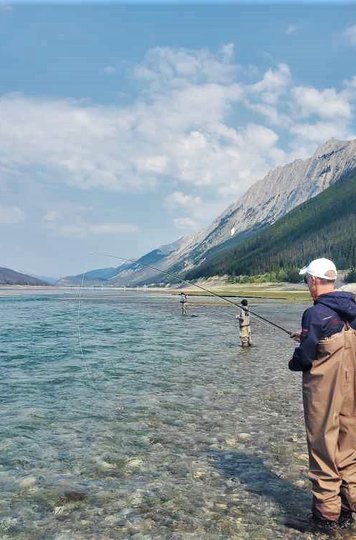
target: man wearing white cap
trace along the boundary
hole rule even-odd
[[[314,260],[299,272],[308,286],[314,305],[304,312],[302,320],[302,331],[291,335],[300,342],[288,364],[291,371],[303,371],[303,400],[309,458],[309,478],[312,483],[312,492],[313,496],[311,525],[324,532],[350,527],[352,520],[352,512],[356,512],[356,305],[353,294],[335,290],[337,271],[333,262],[324,258]]]

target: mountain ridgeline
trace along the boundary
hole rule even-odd
[[[34,286],[47,286],[48,283],[42,280],[13,270],[8,268],[0,267],[0,285],[11,285]]]
[[[283,268],[287,259],[290,266],[298,265],[301,258],[303,263],[312,250],[313,245],[308,247],[306,237],[302,235],[295,241],[291,231],[289,232],[290,242],[303,242],[303,251],[299,260],[295,245],[285,244],[285,240],[280,239],[280,244],[273,244],[272,252],[262,251],[263,245],[251,244],[253,237],[260,238],[259,234],[265,230],[263,241],[267,243],[272,240],[271,235],[282,234],[279,229],[269,229],[300,205],[317,197],[331,186],[336,185],[356,169],[356,140],[342,141],[331,139],[317,148],[312,156],[306,159],[299,159],[271,170],[265,177],[253,183],[243,196],[233,203],[206,228],[191,236],[183,237],[168,245],[162,246],[144,255],[133,263],[129,263],[113,268],[85,273],[85,282],[89,285],[101,284],[107,286],[141,286],[147,284],[164,284],[172,281],[162,274],[143,265],[153,265],[164,272],[175,273],[183,276],[198,277],[224,273],[258,275],[272,268]],[[241,265],[232,260],[228,263],[225,258],[230,259],[230,250],[240,249],[239,245],[243,251],[238,255],[244,260],[249,257],[252,245],[258,262],[251,269],[247,262]],[[77,284],[83,280],[83,274],[63,279],[59,284]],[[325,239],[325,247],[319,243],[319,253],[333,253],[331,244]],[[349,260],[356,264],[346,247],[345,256],[338,259],[344,268]],[[318,208],[314,207],[313,212],[322,219]],[[301,217],[295,233],[303,226]],[[333,222],[335,215],[333,210],[328,218]],[[234,237],[229,236],[231,229],[235,230]],[[284,255],[277,257],[280,250]],[[339,192],[335,193],[335,197],[339,197]],[[306,224],[305,233],[309,229]]]
[[[299,268],[314,258],[322,256],[333,259],[338,267],[346,269],[356,266],[356,169],[317,196],[300,205],[274,224],[249,238],[240,242],[234,247],[227,246],[216,254],[207,255],[206,261],[197,268],[187,273],[185,279],[195,279],[215,275],[223,275],[228,274],[232,276],[247,275],[247,276],[258,275],[269,272],[277,272],[283,271],[286,277],[293,277],[294,269]]]

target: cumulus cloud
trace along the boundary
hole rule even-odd
[[[236,72],[236,66],[233,62],[234,50],[234,44],[227,44],[220,49],[215,56],[209,50],[203,49],[194,50],[180,49],[176,49],[165,47],[157,47],[150,50],[147,54],[143,63],[134,70],[135,76],[139,79],[143,79],[149,81],[151,85],[157,88],[166,88],[186,86],[187,80],[195,84],[220,83],[225,84],[232,81]]]
[[[176,191],[168,195],[165,199],[165,203],[167,207],[172,209],[179,208],[190,208],[188,209],[194,208],[202,202],[200,196],[194,196],[188,195],[184,193]]]
[[[62,213],[57,210],[49,210],[44,214],[43,218],[42,218],[45,223],[51,223],[59,221],[62,217]]]
[[[296,142],[300,141],[312,143],[316,146],[325,141],[331,138],[346,139],[349,137],[350,133],[345,127],[343,123],[336,123],[323,121],[312,123],[302,123],[296,124],[291,128],[291,132],[296,136]]]
[[[135,74],[148,84],[138,100],[125,108],[96,106],[75,101],[36,99],[20,95],[6,95],[0,101],[0,112],[4,136],[0,138],[0,162],[3,166],[16,167],[20,172],[32,168],[40,170],[39,180],[63,182],[83,189],[100,188],[112,190],[141,190],[152,189],[167,178],[197,186],[212,186],[219,192],[225,192],[234,185],[232,192],[237,194],[247,188],[245,170],[251,170],[250,183],[274,165],[274,153],[246,164],[246,156],[259,153],[260,137],[253,141],[254,150],[246,151],[245,135],[255,128],[247,125],[237,129],[228,125],[228,117],[234,106],[242,104],[245,90],[241,84],[235,80],[236,66],[233,62],[233,45],[227,45],[214,54],[204,50],[193,51],[156,48],[149,52],[145,61]],[[286,71],[282,65],[275,77],[271,74],[266,75],[262,87],[267,89],[276,87]],[[272,134],[261,126],[259,131]]]
[[[249,103],[249,108],[260,115],[264,116],[267,121],[272,125],[278,128],[288,129],[293,122],[292,118],[286,114],[280,111],[277,106],[269,105],[265,103]]]
[[[164,203],[169,212],[174,216],[173,221],[177,229],[183,233],[187,233],[205,226],[210,222],[212,217],[214,217],[222,212],[230,202],[229,198],[218,200],[203,199],[199,196],[192,195],[182,192],[176,191],[166,196]]]
[[[90,235],[119,235],[134,234],[138,232],[138,228],[136,225],[128,223],[91,223],[81,222],[77,224],[61,224],[52,229],[57,236],[74,237],[82,237]]]
[[[94,223],[92,224],[88,224],[88,232],[96,234],[129,234],[138,232],[138,228],[136,225],[129,223]]]
[[[187,217],[183,217],[181,218],[176,218],[173,220],[175,225],[177,229],[183,233],[184,232],[189,232],[198,228],[202,225],[197,221],[191,218]]]
[[[234,45],[227,44],[214,53],[205,49],[194,50],[159,47],[150,50],[139,66],[132,73],[141,89],[128,106],[101,106],[86,102],[72,100],[37,98],[17,94],[0,96],[0,167],[4,179],[10,174],[24,180],[30,177],[37,183],[66,184],[83,190],[98,189],[122,191],[153,190],[163,183],[167,184],[166,192],[174,192],[165,202],[180,227],[188,227],[188,221],[200,224],[204,216],[214,217],[216,207],[210,202],[215,195],[217,205],[242,195],[250,185],[274,167],[289,160],[297,148],[312,154],[316,144],[332,136],[349,136],[356,89],[354,79],[344,82],[342,88],[321,89],[294,85],[289,65],[282,63],[261,73],[252,70],[253,84],[242,81],[241,70],[234,60]],[[61,223],[59,215],[49,211],[43,221],[48,227],[55,224],[62,234],[120,234],[120,230],[130,232],[130,225],[101,223],[91,224],[84,212],[80,221],[73,218]],[[205,193],[199,197],[190,194],[203,187]],[[281,143],[281,135],[289,137],[289,146]]]
[[[114,66],[110,65],[106,66],[105,65],[103,72],[107,75],[111,75],[115,74],[117,70]]]
[[[0,1],[0,12],[11,12],[13,9],[13,5],[11,3],[4,1]]]
[[[276,105],[281,95],[291,84],[291,73],[288,65],[282,63],[275,69],[271,69],[267,70],[262,79],[249,87],[249,91],[253,94],[257,95],[262,101],[271,105]]]
[[[269,69],[265,72],[260,80],[253,84],[248,86],[245,90],[245,104],[247,108],[263,118],[263,122],[279,130],[286,130],[293,124],[293,120],[291,112],[291,102],[292,100],[291,91],[293,87],[292,75],[288,65],[281,63],[274,69]]]
[[[91,222],[88,218],[92,211],[91,208],[79,205],[66,203],[51,209],[47,210],[42,217],[42,221],[45,227],[53,234],[57,236],[73,237],[84,237],[90,235],[119,235],[134,234],[138,232],[138,228],[137,224],[117,222]]]
[[[351,45],[356,45],[356,24],[354,24],[346,29],[344,32],[344,36]]]
[[[293,24],[289,24],[286,29],[285,33],[288,35],[290,35],[296,33],[296,32],[298,28],[297,26]]]
[[[16,206],[8,206],[0,205],[0,224],[16,224],[21,222],[25,220],[25,214],[22,209]]]
[[[347,99],[346,95],[339,93],[334,89],[317,90],[317,89],[310,87],[296,87],[293,91],[295,102],[302,116],[307,117],[311,115],[316,115],[322,118],[329,119],[338,119],[343,118],[347,119],[351,118],[352,112],[351,105]]]
[[[343,84],[344,86],[343,95],[346,100],[351,104],[353,104],[353,110],[356,99],[356,76],[355,76],[348,80],[345,80]]]

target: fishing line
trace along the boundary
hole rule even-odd
[[[82,295],[82,291],[84,287],[84,282],[87,272],[83,272],[81,282],[79,289],[78,296],[77,319],[77,329],[79,349],[83,362],[88,381],[90,386],[97,391],[100,391],[102,396],[104,392],[102,388],[101,391],[95,380],[92,372],[94,370],[90,370],[89,365],[86,359],[86,356],[83,349],[82,339],[81,324],[81,315]],[[109,401],[107,397],[104,398]],[[104,385],[105,388],[105,382]]]
[[[90,253],[93,255],[99,255],[133,263],[144,268],[148,268],[152,270],[166,275],[174,278],[182,282],[198,288],[220,299],[229,303],[236,307],[243,308],[241,304],[232,301],[227,298],[216,293],[204,287],[193,282],[180,277],[176,274],[163,270],[153,266],[137,262],[136,260],[128,258],[120,257],[111,254],[103,253]],[[249,312],[257,318],[264,322],[273,326],[281,330],[291,336],[292,332],[286,329],[281,326],[249,309]]]
[[[80,324],[81,302],[82,296],[82,292],[86,271],[82,275],[81,285],[80,286],[78,296],[77,322],[78,341],[80,353],[83,361],[87,377],[94,389],[99,389],[95,382],[89,370],[88,366],[83,349],[82,342],[82,337]]]

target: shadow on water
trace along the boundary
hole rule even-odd
[[[209,460],[213,466],[223,473],[226,478],[238,481],[248,492],[275,501],[279,506],[284,515],[304,516],[309,512],[311,501],[310,495],[307,491],[297,487],[287,480],[280,477],[271,471],[258,456],[237,451],[221,451],[216,450],[208,452]]]

